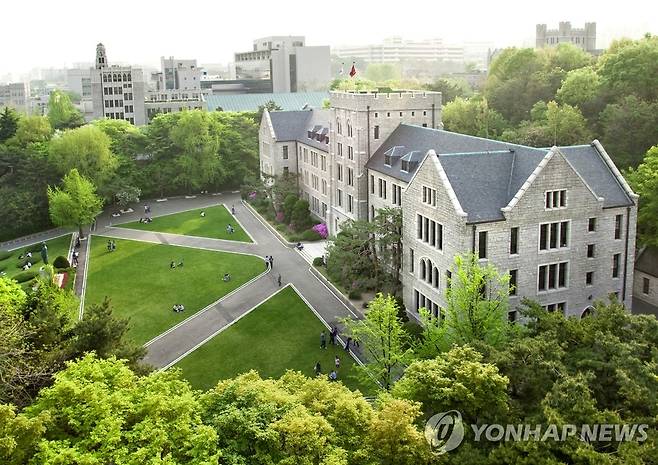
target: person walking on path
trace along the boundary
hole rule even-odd
[[[349,352],[350,348],[350,346],[352,339],[351,337],[348,337],[346,341],[345,350],[347,352]]]
[[[270,259],[269,255],[267,256],[266,256],[264,261],[265,263],[265,269],[268,270],[270,266]]]
[[[336,326],[332,326],[332,327],[330,331],[330,344],[332,345],[336,345],[336,338],[338,334],[338,330],[337,330]]]
[[[280,274],[279,273],[277,281],[278,283],[278,287],[281,287],[282,282],[282,278]]]
[[[269,256],[269,265],[272,270],[273,268],[273,256]]]
[[[236,213],[235,207],[236,206],[232,205],[231,210],[232,215],[235,215]]]
[[[320,335],[320,348],[322,349],[326,349],[326,335],[324,331],[322,331]]]

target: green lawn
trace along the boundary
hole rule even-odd
[[[110,297],[116,314],[123,317],[130,317],[130,334],[136,342],[143,344],[238,287],[263,271],[262,259],[252,256],[150,243],[116,239],[117,249],[113,252],[107,252],[107,237],[93,235],[87,282],[85,306],[101,302],[106,296]],[[183,304],[186,311],[178,313],[172,311],[173,304]],[[177,263],[183,260],[185,266],[170,269],[171,260]],[[231,281],[223,283],[222,276],[227,272],[232,275]]]
[[[185,235],[246,242],[252,241],[231,213],[222,205],[188,211],[154,218],[151,223],[145,223],[133,222],[117,225],[119,227],[134,229],[178,234]],[[234,233],[228,233],[226,229],[229,223],[234,227]],[[201,216],[201,211],[205,211],[206,217]]]
[[[292,288],[287,287],[250,313],[181,360],[176,366],[182,369],[184,375],[197,389],[207,389],[213,387],[218,380],[230,378],[252,369],[257,370],[262,377],[279,377],[288,369],[298,370],[309,376],[314,376],[314,365],[319,360],[324,374],[328,373],[334,366],[334,356],[338,355],[341,360],[341,367],[338,371],[339,379],[352,389],[359,389],[363,392],[371,392],[373,388],[360,382],[354,378],[354,366],[356,362],[339,346],[331,346],[327,337],[328,350],[320,350],[320,332],[327,329]]]
[[[32,264],[38,268],[43,265],[40,253],[40,243],[31,246],[21,248],[13,251],[10,256],[0,261],[0,272],[5,272],[8,277],[12,277],[23,271],[18,265],[19,263],[18,257],[27,249],[33,250]],[[52,264],[57,256],[67,256],[72,236],[68,234],[57,238],[46,241],[48,252],[49,263]],[[24,262],[21,259],[20,263]]]

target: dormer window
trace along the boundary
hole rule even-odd
[[[402,160],[401,165],[401,171],[407,172],[408,174],[409,170],[409,162],[406,160]]]
[[[385,158],[384,162],[386,166],[390,167],[391,165],[391,156],[387,154],[386,156],[385,154]]]

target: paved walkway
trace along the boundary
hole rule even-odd
[[[219,196],[201,196],[194,199],[178,199],[150,204],[153,217],[223,203],[229,207],[235,205],[237,219],[253,238],[256,243],[243,243],[214,239],[126,229],[115,227],[119,219],[106,215],[99,217],[95,233],[111,237],[230,252],[251,254],[263,257],[271,254],[274,258],[273,269],[186,320],[148,343],[148,351],[145,362],[159,368],[168,367],[222,329],[243,315],[278,290],[277,277],[281,275],[283,285],[291,283],[328,325],[335,324],[341,328],[338,320],[347,317],[363,317],[359,311],[348,306],[309,270],[309,264],[295,249],[279,241],[267,225],[244,205],[236,192]],[[120,222],[135,221],[143,212],[143,206],[134,213],[122,215]]]

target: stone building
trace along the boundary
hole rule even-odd
[[[569,43],[592,54],[596,53],[596,22],[585,23],[584,28],[573,28],[570,22],[560,22],[557,29],[548,29],[546,24],[536,24],[536,48],[554,47],[562,43]]]
[[[0,83],[0,108],[5,107],[9,107],[26,114],[30,113],[30,88],[29,83],[23,82],[16,83],[12,83],[1,85]]]
[[[300,194],[310,201],[312,212],[327,222],[331,235],[339,231],[342,222],[349,219],[372,219],[380,207],[402,208],[404,254],[402,276],[404,305],[413,315],[422,306],[440,318],[456,255],[472,252],[504,273],[509,273],[512,289],[510,297],[511,309],[516,308],[523,297],[534,299],[551,311],[561,311],[569,315],[584,315],[595,301],[614,293],[630,309],[632,300],[637,198],[598,141],[571,147],[534,148],[440,130],[440,94],[407,91],[387,94],[332,92],[329,111],[264,112],[260,133],[261,170],[267,174],[299,173]],[[513,309],[509,319],[518,318]]]
[[[658,317],[658,248],[649,246],[641,249],[637,257],[635,265],[633,298],[639,300],[648,305],[640,305],[648,309],[648,313],[655,313]]]
[[[128,66],[109,66],[104,45],[99,43],[96,49],[96,57],[95,68],[91,73],[91,84],[93,108],[93,119],[105,118],[126,120],[136,125],[142,125],[146,123],[145,100],[145,85],[142,70]]]

